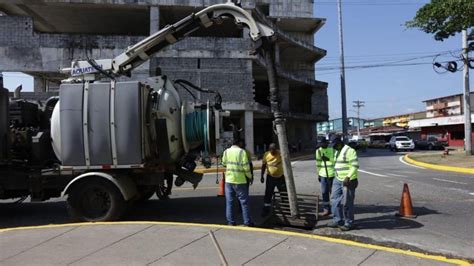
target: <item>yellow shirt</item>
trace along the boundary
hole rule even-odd
[[[269,151],[264,154],[262,163],[267,165],[266,169],[267,169],[268,174],[273,177],[279,177],[283,176],[283,169],[281,156],[279,151],[277,151],[275,155],[272,155]]]

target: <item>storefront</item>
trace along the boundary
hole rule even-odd
[[[436,139],[442,141],[447,141],[449,146],[462,147],[464,146],[464,116],[461,115],[457,116],[443,117],[415,120],[409,121],[409,129],[421,129],[421,139]],[[470,121],[474,121],[474,116],[473,114]],[[474,134],[472,134],[473,140],[474,138]],[[474,123],[473,126],[474,129]]]

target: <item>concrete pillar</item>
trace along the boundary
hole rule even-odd
[[[150,23],[150,35],[156,33],[159,29],[160,11],[158,6],[151,6],[149,7]]]
[[[149,25],[149,34],[151,35],[159,31],[160,14],[160,10],[158,6],[150,6],[149,9],[150,24]],[[150,64],[151,58],[150,60],[146,61],[143,65],[138,68],[136,72],[145,73],[150,73],[147,75],[139,74],[135,75],[135,78],[146,78],[150,76],[156,76],[156,72],[155,69],[151,69],[151,62]]]
[[[245,111],[244,118],[244,125],[246,149],[252,154],[254,154],[254,116],[253,111]]]
[[[34,77],[34,85],[33,83],[34,88],[34,92],[46,92],[47,90],[47,80],[43,79],[45,78],[38,77]]]
[[[311,112],[313,115],[328,114],[328,98],[327,91],[323,89],[312,88],[311,103]]]

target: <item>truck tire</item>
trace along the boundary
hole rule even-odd
[[[126,209],[126,203],[119,189],[112,183],[106,180],[99,178],[87,178],[74,185],[69,192],[67,200],[68,206],[68,211],[72,219],[80,221],[89,222],[111,221],[120,219]]]

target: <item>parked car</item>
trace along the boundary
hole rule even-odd
[[[391,151],[405,150],[409,150],[413,151],[415,147],[414,141],[405,136],[394,136],[390,139],[389,143],[389,147]]]
[[[416,146],[416,148],[420,149],[435,150],[443,150],[446,146],[447,148],[448,144],[447,141],[441,141],[435,138],[430,138],[426,140],[420,140],[415,142]]]

